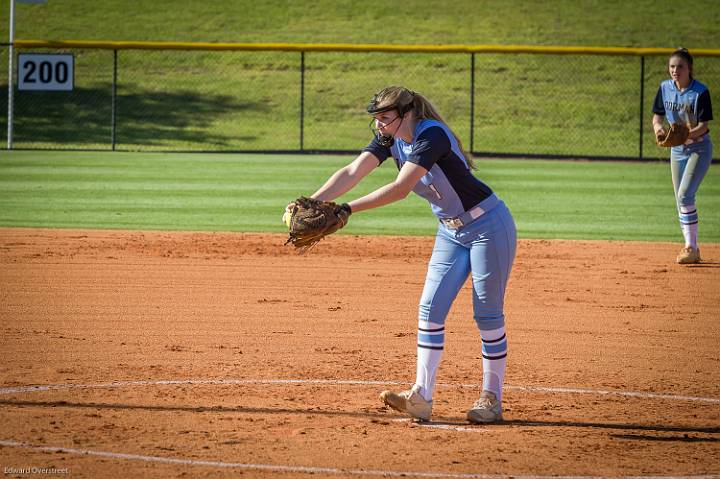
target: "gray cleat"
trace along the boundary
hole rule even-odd
[[[411,389],[403,392],[397,393],[390,391],[384,391],[380,394],[380,398],[383,403],[398,411],[408,414],[414,418],[423,421],[429,421],[432,409],[432,401],[425,400],[420,393],[420,385],[413,385]]]
[[[478,424],[497,422],[502,421],[502,406],[500,401],[496,398],[495,394],[489,391],[483,391],[481,394],[480,399],[476,401],[471,409],[467,413],[467,418],[471,423]]]

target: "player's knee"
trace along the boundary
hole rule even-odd
[[[440,324],[444,324],[449,309],[435,305],[428,302],[421,302],[419,306],[418,313],[418,320],[421,322],[430,322]]]
[[[677,201],[679,206],[687,206],[694,205],[696,199],[695,194],[682,189],[677,192]]]
[[[419,305],[418,316],[418,320],[421,321],[429,321],[430,314],[431,312],[430,304],[422,303]]]
[[[504,327],[505,323],[505,318],[503,312],[495,312],[495,314],[475,314],[474,319],[479,330],[482,331],[491,330],[495,330]]]

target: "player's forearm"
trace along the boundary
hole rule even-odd
[[[401,200],[407,197],[410,191],[402,185],[397,183],[390,183],[362,197],[352,201],[349,204],[353,212],[357,212],[382,206]]]
[[[325,201],[332,201],[352,189],[360,180],[356,175],[352,175],[348,166],[347,166],[337,171],[326,181],[324,185],[317,190],[312,196],[314,198]]]
[[[313,194],[312,197],[324,201],[332,201],[350,190],[356,185],[375,168],[380,164],[379,160],[371,152],[363,152],[351,163],[337,171],[326,181],[324,185]]]
[[[406,162],[402,167],[395,181],[391,183],[379,188],[371,193],[348,203],[354,212],[383,206],[406,198],[415,186],[428,171],[423,167],[411,162]]]
[[[690,129],[689,134],[689,139],[696,139],[703,136],[708,130],[708,122],[699,122],[696,126]]]
[[[656,134],[661,130],[664,129],[664,116],[658,115],[659,114],[654,114],[652,122],[653,124],[653,129]]]

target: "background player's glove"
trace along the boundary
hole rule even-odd
[[[306,197],[300,197],[288,205],[283,216],[283,220],[289,229],[289,237],[285,244],[293,244],[302,254],[326,236],[335,232],[346,225],[352,210],[348,204],[339,205],[333,202],[328,202]]]
[[[657,140],[658,145],[665,147],[671,147],[681,145],[687,141],[689,134],[689,129],[684,123],[672,123],[664,137],[658,137]]]

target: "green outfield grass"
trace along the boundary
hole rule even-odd
[[[284,232],[280,219],[285,204],[298,195],[312,193],[335,170],[349,161],[352,157],[326,156],[61,152],[12,151],[0,154],[0,227],[27,227],[270,232]],[[680,241],[668,162],[642,163],[512,160],[478,160],[477,175],[491,185],[510,207],[516,219],[520,238],[610,239],[623,240]],[[355,215],[341,234],[433,235],[437,224],[426,202],[413,194],[404,201]],[[720,242],[720,170],[715,164],[702,184],[698,204],[701,220],[701,239],[705,242]],[[389,161],[363,181],[348,199],[358,196],[392,180],[397,172]]]

